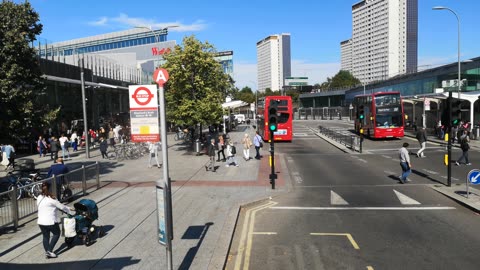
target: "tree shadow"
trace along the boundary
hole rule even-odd
[[[103,258],[100,260],[86,260],[80,261],[80,260],[60,262],[55,262],[55,259],[50,259],[49,263],[42,264],[36,263],[18,263],[20,264],[12,263],[0,263],[0,269],[5,270],[27,270],[34,269],[38,270],[63,269],[91,269],[95,267],[98,268],[103,269],[120,270],[125,268],[128,266],[137,264],[142,260],[136,259],[132,259],[132,257],[120,257],[118,258]]]

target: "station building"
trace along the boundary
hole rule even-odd
[[[38,54],[42,71],[47,81],[47,94],[40,98],[41,102],[56,107],[61,106],[60,118],[54,129],[61,133],[71,128],[72,121],[83,118],[81,79],[81,66],[83,65],[85,88],[88,127],[96,129],[109,123],[117,123],[125,125],[129,117],[129,107],[128,86],[134,84],[151,84],[154,68],[164,63],[163,54],[173,51],[177,41],[167,39],[168,33],[167,29],[152,30],[144,28],[135,28],[133,29],[54,43],[41,40],[34,44]],[[227,74],[233,76],[233,51],[216,53],[215,57],[221,64]]]
[[[322,92],[301,94],[299,98],[300,102],[299,108],[304,111],[300,115],[320,114],[332,108],[341,111],[344,116],[349,116],[349,109],[354,97],[358,95],[368,94],[378,92],[387,92],[396,91],[400,92],[404,103],[404,111],[410,121],[423,122],[423,113],[425,108],[425,121],[427,127],[433,127],[441,117],[441,113],[446,107],[446,100],[449,92],[452,92],[452,98],[461,100],[462,119],[479,125],[480,120],[480,102],[478,101],[480,96],[480,56],[461,63],[461,70],[460,74],[461,82],[461,92],[458,91],[458,64],[457,62],[413,73],[400,75],[383,81],[373,82],[369,84],[357,86],[341,90]],[[426,101],[430,104],[429,108],[424,106]]]

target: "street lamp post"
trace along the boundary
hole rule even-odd
[[[456,12],[455,12],[451,9],[447,7],[440,6],[436,6],[431,9],[436,10],[447,10],[453,13],[455,16],[457,20],[458,32],[458,53],[457,51],[458,60],[458,99],[460,99],[461,85],[461,70],[460,51],[460,21],[458,16]]]

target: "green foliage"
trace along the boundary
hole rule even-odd
[[[245,87],[241,90],[238,93],[235,97],[235,99],[245,101],[243,102],[250,103],[254,103],[255,101],[255,94],[249,86]]]
[[[361,84],[360,80],[359,80],[352,75],[349,71],[341,70],[333,77],[332,78],[328,77],[326,82],[324,82],[321,84],[316,84],[314,85],[314,89],[318,89],[322,91],[327,91],[342,88],[353,87],[353,86]]]
[[[173,51],[165,56],[166,63],[162,67],[168,71],[170,76],[168,81],[165,85],[165,93],[167,120],[178,125],[212,124],[221,122],[223,113],[221,105],[224,101],[227,92],[232,90],[232,81],[230,77],[224,73],[220,65],[214,58],[215,47],[207,42],[203,43],[198,40],[193,36],[189,36],[184,38],[181,45],[177,45]]]
[[[30,132],[34,129],[39,127],[48,120],[56,117],[57,111],[45,111],[45,104],[40,104],[36,102],[36,97],[43,94],[45,90],[44,82],[37,57],[34,49],[30,45],[42,31],[42,24],[39,23],[39,15],[33,9],[28,1],[17,4],[10,1],[4,1],[0,3],[0,48],[0,127],[2,130],[0,139],[6,141],[12,141],[17,138],[30,136]]]

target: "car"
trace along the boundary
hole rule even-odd
[[[244,114],[236,114],[235,117],[235,119],[237,122],[242,124],[245,123],[245,119],[246,119]]]

